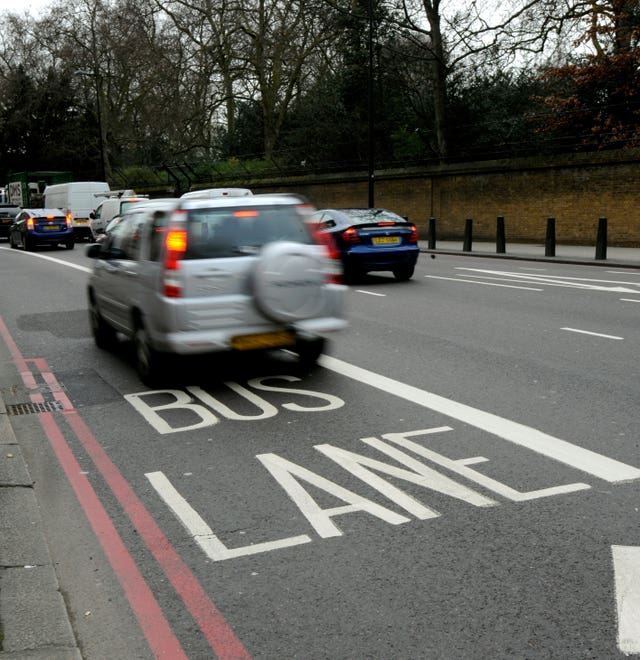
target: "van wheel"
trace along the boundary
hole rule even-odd
[[[94,302],[90,302],[89,313],[90,326],[96,346],[103,350],[110,350],[115,344],[117,339],[116,332],[102,317],[97,307]]]
[[[134,342],[136,370],[141,381],[147,386],[152,388],[159,385],[164,374],[162,354],[157,351],[151,346],[148,334],[141,321],[136,328],[133,340]]]

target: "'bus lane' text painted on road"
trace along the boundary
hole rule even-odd
[[[577,482],[524,492],[479,472],[470,467],[488,461],[482,456],[452,459],[426,447],[424,438],[434,434],[452,431],[451,427],[445,426],[408,432],[383,434],[383,440],[373,437],[361,438],[362,442],[394,460],[392,464],[327,444],[318,445],[314,448],[372,488],[404,512],[420,520],[440,517],[440,513],[384,478],[380,474],[417,485],[476,507],[498,506],[499,501],[443,474],[427,463],[444,468],[504,499],[519,502],[571,493],[592,488],[589,484]],[[344,487],[326,477],[276,454],[270,453],[256,456],[297,507],[321,539],[344,535],[334,519],[345,514],[364,513],[394,526],[409,522],[411,518]],[[313,539],[306,534],[235,548],[227,548],[208,525],[180,494],[162,472],[154,472],[146,475],[162,499],[209,558],[218,561],[309,543]],[[342,504],[324,509],[302,484],[308,484],[338,500]],[[411,438],[422,438],[422,445]]]

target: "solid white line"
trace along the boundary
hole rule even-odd
[[[458,282],[478,284],[490,286],[509,288],[525,290],[534,291],[543,291],[543,289],[530,287],[524,287],[502,284],[496,284],[492,283],[473,280],[467,280],[459,278],[451,278],[438,276],[428,275],[424,277],[426,278],[437,279]]]
[[[356,292],[365,294],[373,296],[386,297],[386,294],[377,293],[364,290],[356,290]]]
[[[618,648],[625,654],[640,653],[640,547],[612,546],[612,554],[613,560],[618,626]]]
[[[620,301],[627,302],[640,303],[640,299],[633,299],[621,298]]]
[[[560,329],[562,330],[582,334],[604,338],[616,340],[624,340],[624,338],[620,336],[617,336],[599,333],[567,327],[564,327]]]
[[[24,251],[19,253],[28,256],[38,258],[54,262],[55,263],[77,269],[87,273],[91,272],[90,268],[69,262],[49,256],[32,252],[26,252]],[[2,249],[6,250],[10,250],[10,248],[3,247]]]
[[[528,449],[612,483],[640,479],[640,469],[626,464],[552,436],[530,427],[469,406],[373,372],[326,355],[321,355],[318,363],[325,368],[416,404],[443,414],[483,430],[514,444]]]

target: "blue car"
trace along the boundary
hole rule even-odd
[[[55,246],[62,244],[68,249],[73,249],[75,244],[74,232],[71,217],[67,217],[60,209],[36,208],[38,209],[24,209],[17,215],[15,220],[9,229],[9,240],[11,248],[21,248],[28,251],[34,250],[39,245]]]
[[[369,272],[378,271],[391,271],[397,280],[406,281],[412,277],[419,253],[417,228],[404,218],[388,210],[380,208],[343,208],[318,210],[312,217],[313,222],[317,223],[320,231],[331,236],[342,260],[345,280],[352,281]]]

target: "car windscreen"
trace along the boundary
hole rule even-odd
[[[406,222],[406,220],[400,216],[392,212],[382,209],[349,209],[343,211],[348,217],[349,221],[352,225],[378,223],[381,222]]]
[[[188,212],[188,238],[185,259],[219,258],[256,254],[263,245],[276,241],[289,241],[308,244],[314,243],[310,232],[295,206],[291,205],[272,205],[268,206],[242,206],[194,209]]]

